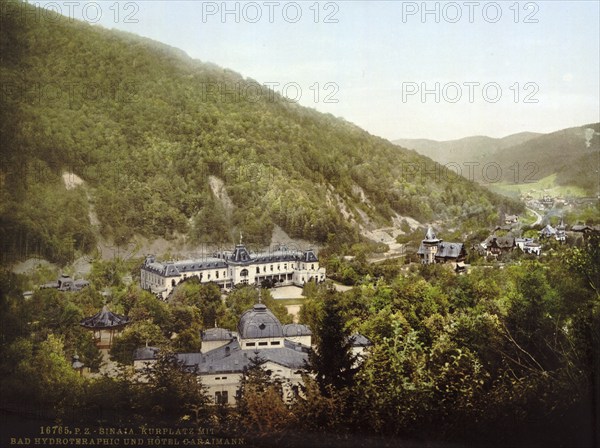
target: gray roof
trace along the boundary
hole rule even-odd
[[[195,271],[221,268],[225,268],[230,264],[242,265],[256,263],[295,261],[314,262],[318,262],[318,258],[312,248],[306,251],[294,250],[289,250],[284,246],[279,246],[278,250],[262,252],[251,254],[243,244],[237,244],[233,252],[222,252],[213,257],[207,257],[202,259],[161,262],[156,262],[154,256],[147,256],[142,268],[165,277],[177,277],[186,272],[195,272]]]
[[[237,339],[228,344],[205,353],[188,353],[178,354],[177,358],[182,361],[187,368],[192,369],[197,369],[198,374],[233,373],[241,373],[245,367],[249,365],[251,359],[258,355],[260,358],[288,368],[297,369],[303,368],[308,358],[308,349],[300,344],[296,344],[290,341],[285,340],[283,346],[279,348],[274,348],[251,350],[242,350]]]
[[[532,239],[534,238],[515,238],[515,243],[526,243],[535,241]]]
[[[201,337],[202,341],[226,341],[234,339],[235,337],[234,333],[230,330],[222,328],[211,328],[206,330],[201,333]]]
[[[432,228],[430,227],[429,227],[425,237],[424,241],[430,243],[435,243],[439,241],[436,236]]]
[[[579,225],[573,225],[571,228],[572,231],[576,232],[580,232],[592,230],[592,227],[585,225],[577,224]]]
[[[236,246],[234,252],[227,255],[226,259],[230,262],[241,264],[260,263],[284,261],[294,261],[315,262],[319,261],[313,249],[310,249],[306,251],[294,250],[290,250],[283,246],[279,246],[276,250],[272,250],[250,254],[242,244]]]
[[[40,288],[51,288],[58,289],[61,291],[78,291],[84,287],[89,286],[89,281],[81,279],[75,280],[71,277],[66,274],[61,274],[57,281],[40,285]]]
[[[437,242],[438,250],[435,256],[441,258],[457,258],[461,255],[464,246],[463,243],[445,242]],[[425,248],[425,244],[422,242],[417,252],[418,255],[425,255],[427,252]]]
[[[359,333],[355,333],[350,337],[350,341],[353,347],[364,347],[371,346],[373,345],[371,341],[363,335]]]
[[[274,251],[263,252],[259,252],[252,257],[253,262],[259,262],[264,263],[271,262],[298,261],[302,260],[304,254],[302,251],[294,250],[288,250],[284,248],[279,249]]]
[[[152,360],[157,359],[158,351],[159,353],[159,348],[155,347],[143,347],[135,350],[133,357],[134,361]]]
[[[260,304],[255,304],[253,308],[243,313],[238,324],[238,332],[241,339],[264,338],[283,337],[283,330],[280,322],[264,304],[258,303]]]
[[[303,261],[308,262],[317,262],[318,260],[313,250],[312,249],[307,251],[304,254]]]
[[[146,263],[142,266],[147,270],[158,274],[164,277],[177,277],[186,272],[194,272],[203,270],[227,268],[227,263],[222,259],[214,257],[208,257],[203,259],[191,260],[183,260],[164,263],[153,261],[153,258],[147,258]]]
[[[312,335],[311,329],[307,326],[302,324],[293,323],[291,324],[287,324],[283,326],[283,335],[286,337],[305,336]]]
[[[539,232],[543,235],[548,236],[554,235],[556,234],[556,230],[550,225],[548,224]]]
[[[463,243],[443,242],[438,245],[438,252],[436,253],[436,257],[451,258],[458,258],[463,250]]]
[[[102,310],[98,313],[90,317],[83,319],[79,324],[87,328],[113,328],[123,326],[129,322],[128,318],[124,316],[110,312],[105,304]]]
[[[246,263],[251,261],[251,257],[249,252],[243,244],[236,245],[233,253],[229,259],[230,262],[239,263]]]
[[[515,238],[511,236],[495,237],[497,236],[490,236],[486,241],[488,247],[495,244],[497,247],[502,248],[510,248],[514,246],[515,244]]]

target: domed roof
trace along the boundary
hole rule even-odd
[[[280,322],[264,304],[259,303],[259,304],[254,305],[253,309],[246,311],[241,317],[238,326],[239,337],[242,339],[271,338],[283,337],[283,330]]]
[[[312,333],[308,326],[301,324],[291,323],[293,324],[287,324],[283,326],[283,333],[285,337],[304,336],[312,335]]]

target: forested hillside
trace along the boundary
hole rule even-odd
[[[567,186],[576,186],[585,189],[591,196],[598,193],[599,183],[598,170],[600,166],[600,123],[596,123],[573,128],[566,129],[544,135],[507,149],[498,154],[498,163],[507,165],[512,161],[535,163],[536,169],[534,181],[553,174],[557,174],[556,184]]]
[[[191,59],[178,50],[135,36],[63,18],[49,20],[28,10],[34,7],[17,1],[3,2],[0,51],[3,91],[1,108],[0,211],[1,250],[6,260],[35,253],[58,262],[67,262],[74,253],[91,251],[99,234],[89,221],[90,206],[94,206],[102,236],[124,245],[135,234],[153,238],[186,234],[191,242],[228,242],[241,230],[248,242],[268,243],[275,223],[290,235],[324,243],[335,238],[356,242],[360,223],[389,224],[395,215],[410,216],[422,222],[441,219],[474,225],[494,222],[499,211],[518,210],[519,205],[450,174],[430,160],[371,135],[346,121],[299,106],[255,82],[231,71]],[[60,175],[72,171],[86,182],[84,187],[66,191]],[[209,180],[222,180],[231,203],[230,208],[214,195]]]

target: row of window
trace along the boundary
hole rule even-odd
[[[256,266],[256,273],[260,275],[260,266]],[[283,270],[285,271],[288,269],[287,264],[286,262],[283,266]],[[267,270],[266,264],[263,268],[262,272],[265,273]],[[270,265],[270,271],[274,271],[274,265]],[[282,266],[278,264],[277,266],[277,270],[280,271]],[[314,270],[314,264],[311,264],[310,270]],[[295,265],[291,263],[291,269],[295,269]],[[303,264],[301,269],[305,269],[305,265]]]
[[[258,346],[268,346],[270,342],[266,341],[260,341],[262,342],[258,342]],[[255,347],[257,343],[253,342],[246,342],[245,345],[247,347]],[[281,341],[271,341],[271,346],[274,346],[281,345]]]
[[[151,283],[157,285],[165,285],[165,279],[160,276],[144,271],[143,270],[145,278],[148,283]]]
[[[203,279],[203,275],[205,275],[201,272],[200,274],[196,275],[202,282]],[[215,274],[215,278],[217,279],[221,278],[219,276],[219,271],[216,271]],[[211,274],[210,271],[207,275],[207,280],[211,280]],[[227,272],[225,271],[223,271],[223,278],[226,278]],[[183,279],[185,279],[187,278],[187,274],[183,274]]]
[[[155,274],[144,272],[147,282],[157,285],[165,285],[165,279]],[[243,269],[240,273],[242,277],[248,277],[248,269]],[[215,278],[219,280],[220,276],[219,271],[215,271]],[[199,273],[198,276],[201,282],[203,279],[203,273]],[[260,268],[258,265],[256,268],[256,273],[260,275]],[[226,278],[227,271],[222,271],[223,278]],[[207,273],[207,280],[211,280],[211,273]],[[267,268],[265,264],[262,272],[265,273],[267,272]],[[270,272],[274,271],[274,265],[270,265]],[[281,270],[281,265],[277,265],[277,270]],[[183,279],[187,279],[187,274],[183,274]],[[284,271],[287,270],[287,262],[284,266]],[[294,269],[295,265],[291,263],[291,269]],[[314,270],[314,264],[311,264],[311,270]],[[230,276],[233,276],[233,272],[230,268]],[[174,279],[172,282],[173,286],[176,284]],[[304,270],[305,265],[301,266]]]

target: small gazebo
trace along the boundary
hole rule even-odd
[[[112,345],[114,337],[119,335],[125,326],[129,323],[129,319],[125,316],[114,313],[109,310],[107,305],[104,305],[103,309],[98,313],[81,321],[80,325],[94,332],[94,339],[96,344],[99,349],[109,349]]]

